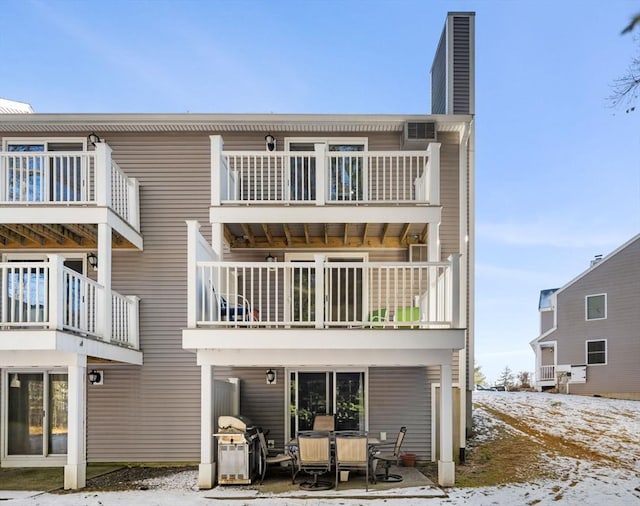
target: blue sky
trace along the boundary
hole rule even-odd
[[[476,11],[476,228],[476,360],[491,381],[508,365],[514,372],[534,369],[534,356],[528,344],[538,334],[538,290],[561,286],[586,269],[595,254],[607,254],[640,231],[640,110],[630,115],[607,106],[612,82],[624,72],[633,56],[640,54],[640,44],[619,32],[640,8],[638,0],[596,1],[381,1],[105,1],[101,2],[2,0],[0,97],[29,102],[37,112],[140,112],[429,113],[429,69],[447,11]]]

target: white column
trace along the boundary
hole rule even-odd
[[[137,231],[140,232],[140,214],[139,183],[137,179],[129,177],[128,180],[128,204],[129,216],[128,220],[130,225]]]
[[[428,193],[427,198],[430,206],[439,206],[440,204],[440,143],[430,143],[427,149],[429,173],[426,175],[428,179]]]
[[[316,168],[315,178],[316,192],[316,205],[321,206],[325,205],[325,203],[327,192],[326,186],[327,176],[327,171],[326,144],[323,143],[319,144],[315,144]]]
[[[48,254],[49,268],[49,286],[48,290],[49,320],[49,329],[54,330],[62,329],[64,312],[64,301],[62,300],[63,286],[64,281],[63,277],[64,257],[56,254]]]
[[[439,450],[438,471],[438,482],[440,486],[453,486],[455,482],[455,464],[453,460],[453,406],[452,383],[452,368],[451,364],[442,364],[440,367],[440,404],[439,408],[440,418],[439,422],[440,432]]]
[[[111,157],[112,149],[105,142],[100,142],[95,144],[95,197],[97,205],[101,207],[111,207]]]
[[[315,268],[315,328],[320,329],[324,328],[325,308],[325,288],[324,255],[314,254]]]
[[[112,227],[105,223],[98,223],[98,246],[97,250],[98,262],[98,271],[97,280],[98,284],[102,286],[97,295],[97,323],[100,335],[109,343],[111,339],[112,321],[111,266],[112,268]]]
[[[206,364],[201,364],[201,462],[199,466],[198,485],[200,489],[212,489],[215,483],[216,467],[214,453],[213,434],[215,430],[214,411],[213,413],[214,401],[214,370],[213,366]]]
[[[64,489],[82,489],[86,483],[86,450],[85,446],[86,434],[86,369],[86,356],[78,355],[76,364],[68,367],[68,428],[67,463],[64,468]]]
[[[220,206],[221,202],[221,196],[222,190],[221,186],[222,180],[222,160],[223,140],[221,135],[210,135],[211,151],[211,206]]]

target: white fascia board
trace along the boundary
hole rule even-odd
[[[0,331],[0,356],[1,360],[10,359],[12,353],[27,353],[36,352],[33,357],[37,357],[39,353],[44,352],[49,355],[49,363],[54,361],[53,356],[61,354],[79,355],[125,363],[139,365],[143,364],[143,356],[142,352],[110,344],[92,339],[85,338],[62,332],[50,330],[18,331]]]
[[[217,223],[436,223],[441,223],[441,207],[419,206],[406,207],[398,206],[389,207],[371,206],[281,206],[274,207],[255,206],[223,206],[210,208],[210,223]]]
[[[183,349],[201,350],[205,349],[226,350],[266,350],[270,349],[280,352],[294,350],[327,350],[338,355],[344,350],[374,351],[391,352],[399,350],[413,351],[454,350],[462,349],[465,344],[465,329],[402,329],[396,330],[340,329],[183,329]]]
[[[304,350],[298,349],[283,350],[267,349],[236,350],[226,349],[205,350],[197,351],[197,365],[260,367],[296,367],[311,366],[334,367],[416,367],[448,364],[452,363],[452,349],[432,350],[372,350],[350,349],[340,350],[339,354],[335,350],[325,349]]]

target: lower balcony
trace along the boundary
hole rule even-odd
[[[195,315],[195,327],[256,328],[313,328],[318,329],[341,328],[396,329],[449,329],[458,327],[458,291],[457,258],[446,262],[396,263],[327,260],[323,255],[316,255],[314,261],[258,262],[196,262],[195,296],[190,302]]]
[[[137,296],[126,296],[107,289],[93,280],[65,266],[63,257],[51,254],[48,262],[10,262],[0,263],[0,283],[2,294],[0,305],[0,346],[1,350],[57,349],[62,341],[73,342],[79,338],[94,350],[105,350],[105,345],[110,345],[111,352],[95,352],[97,357],[117,360],[118,356],[128,357],[125,361],[139,362],[138,301]]]

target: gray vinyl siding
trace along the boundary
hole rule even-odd
[[[617,253],[603,261],[572,284],[557,293],[557,329],[550,338],[557,341],[557,364],[586,365],[586,341],[605,339],[607,343],[607,365],[587,365],[587,382],[583,384],[570,384],[570,392],[580,394],[640,394],[640,376],[637,371],[640,357],[640,236]],[[585,321],[585,296],[607,293],[607,319]]]
[[[460,230],[460,195],[459,152],[458,134],[448,133],[438,133],[438,139],[441,143],[441,176],[440,183],[441,191],[440,202],[442,206],[442,222],[440,226],[441,257],[444,261],[449,255],[461,253],[459,240]]]
[[[540,313],[540,333],[542,334],[548,331],[553,328],[554,322],[554,311],[545,310]]]
[[[435,55],[431,70],[431,114],[446,114],[447,100],[447,55],[446,25],[443,31]]]
[[[403,444],[402,451],[416,453],[419,460],[428,460],[431,456],[431,387],[427,379],[427,368],[382,368],[378,367],[369,369],[369,432],[374,436],[378,435],[380,431],[386,431],[388,440],[393,442],[401,426],[407,426],[406,438]]]
[[[473,112],[470,109],[471,73],[471,54],[470,25],[471,21],[469,15],[463,16],[453,16],[452,20],[453,26],[453,66],[452,70],[453,92],[453,107],[452,114],[468,114]]]
[[[195,354],[182,349],[182,329],[186,327],[187,301],[187,282],[186,265],[187,245],[185,220],[197,219],[203,224],[202,233],[207,235],[211,229],[206,226],[210,201],[210,141],[208,135],[149,134],[145,135],[109,134],[104,137],[113,150],[113,157],[127,175],[138,178],[140,185],[140,219],[145,251],[113,251],[112,286],[120,293],[140,296],[140,332],[144,363],[143,367],[122,365],[105,367],[104,387],[91,387],[88,397],[88,461],[200,461],[200,370],[196,365]]]

